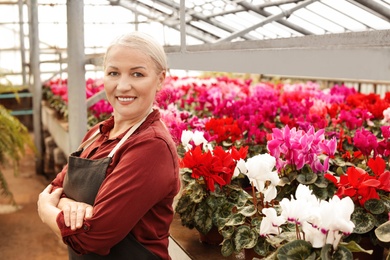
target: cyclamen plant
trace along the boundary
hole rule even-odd
[[[195,228],[200,232],[204,234],[210,231],[213,226],[218,227],[220,226],[218,215],[223,214],[222,211],[244,203],[249,195],[242,190],[237,178],[233,179],[233,175],[236,167],[237,161],[247,156],[247,147],[241,147],[239,150],[234,147],[226,150],[219,146],[212,146],[204,137],[202,132],[196,131],[193,132],[184,130],[182,136],[182,142],[185,152],[181,161],[181,169],[184,186],[176,207],[176,212],[180,215],[182,224],[189,228]]]
[[[308,259],[314,255],[321,253],[312,249],[319,249],[331,259],[335,259],[334,257],[343,255],[345,259],[352,259],[352,254],[349,249],[340,244],[342,237],[350,234],[354,228],[354,224],[350,219],[354,209],[354,205],[351,199],[347,197],[340,199],[337,195],[328,200],[319,200],[306,185],[299,184],[295,193],[295,199],[292,195],[290,199],[284,198],[280,203],[280,215],[275,208],[264,208],[261,212],[265,215],[261,221],[260,230],[260,235],[268,238],[270,243],[281,240],[291,240],[277,249],[275,253],[278,259],[292,258],[296,255],[301,259]],[[288,227],[288,223],[292,223],[294,228]],[[331,216],[328,212],[332,212]],[[291,251],[295,251],[292,255]]]
[[[267,145],[270,155],[276,158],[276,168],[280,176],[282,181],[278,196],[278,200],[282,199],[286,196],[293,194],[298,184],[302,184],[310,186],[317,197],[322,199],[326,199],[333,196],[333,190],[328,190],[328,181],[324,178],[324,174],[328,171],[330,158],[335,154],[337,143],[335,137],[328,141],[325,137],[323,128],[315,132],[314,127],[310,126],[307,131],[290,128],[287,125],[280,129],[274,128],[272,136]]]

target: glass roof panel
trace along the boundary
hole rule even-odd
[[[114,36],[127,31],[141,30],[150,33],[165,45],[180,45],[180,0],[84,0],[84,39],[87,53],[101,53],[109,43]],[[313,34],[315,35],[373,30],[390,30],[390,0],[370,0],[364,1],[340,0],[319,0],[279,20],[268,23],[232,40],[258,40],[293,37]],[[291,1],[287,0],[185,0],[186,12],[187,31],[186,41],[187,45],[217,42],[261,22],[273,15],[283,12],[303,3],[303,0]],[[41,44],[42,58],[53,60],[52,56],[58,55],[61,51],[66,58],[67,32],[66,22],[67,18],[66,9],[67,0],[37,0],[39,17],[39,39]],[[0,67],[6,66],[15,71],[20,71],[20,46],[18,0],[6,1],[0,0],[0,33],[1,37],[0,46]],[[23,1],[24,5],[23,14],[25,35],[29,34],[27,1]],[[29,42],[26,36],[24,44],[27,49]],[[8,57],[14,57],[14,61],[9,61]],[[379,11],[374,11],[376,5]]]
[[[315,25],[311,22],[298,16],[293,13],[293,14],[289,16],[286,20],[287,20],[293,23],[310,31],[315,34],[324,34],[325,32],[325,30]],[[277,14],[281,12],[280,8],[276,6],[271,6],[273,7],[269,7],[265,8],[266,11],[271,13],[273,14]]]
[[[329,0],[325,2],[328,3],[329,1],[329,5],[333,6],[342,12],[349,15],[350,16],[364,24],[374,29],[378,30],[385,29],[389,29],[390,27],[390,23],[385,21],[381,18],[369,12],[362,9],[357,6],[346,1],[333,0]]]
[[[336,23],[342,26],[347,30],[352,31],[362,31],[368,28],[366,26],[355,19],[351,18],[349,14],[338,12],[340,11],[335,10],[332,6],[321,3],[317,4],[319,5],[312,5],[308,6],[308,10],[309,9],[316,12],[317,13],[322,13],[327,17],[331,17],[332,20]]]
[[[324,29],[326,31],[324,32],[336,33],[340,33],[344,31],[344,27],[342,27],[334,23],[327,18],[315,12],[313,12],[306,8],[303,8],[298,10],[293,14],[295,15],[310,22],[315,24],[317,26]]]

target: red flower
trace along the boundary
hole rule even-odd
[[[371,176],[361,168],[349,167],[345,175],[340,176],[339,182],[333,175],[329,174],[325,174],[325,178],[333,182],[338,188],[336,195],[342,198],[347,196],[351,197],[353,201],[358,202],[362,207],[366,201],[370,199],[380,199],[376,189],[380,187],[380,182],[373,176]]]
[[[215,136],[217,144],[218,143],[220,143],[224,141],[229,141],[234,142],[242,138],[242,133],[239,127],[238,126],[237,122],[230,117],[226,117],[228,118],[219,118],[221,119],[211,118],[205,125],[206,130],[210,132],[210,134]]]
[[[181,166],[191,169],[192,173],[191,177],[197,179],[202,179],[205,183],[208,190],[213,191],[215,190],[215,184],[217,184],[221,187],[230,183],[236,166],[236,161],[247,156],[248,147],[243,147],[238,151],[234,146],[231,151],[226,151],[220,146],[216,146],[212,152],[211,151],[203,152],[200,145],[195,147],[195,148],[186,152],[181,162]]]
[[[368,165],[371,169],[380,183],[380,185],[378,188],[385,191],[390,192],[390,173],[389,171],[385,171],[386,167],[386,164],[384,160],[380,157],[376,157],[375,159],[371,158],[368,162]]]

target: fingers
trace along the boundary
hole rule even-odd
[[[64,215],[64,217],[65,225],[73,230],[75,230],[81,228],[83,224],[84,220],[92,217],[93,209],[93,207],[87,204],[83,203],[75,202],[65,204],[62,208]]]
[[[93,211],[93,207],[89,205],[86,207],[86,209],[85,218],[88,219],[92,217]]]
[[[48,193],[50,193],[52,189],[52,184],[49,184],[43,191],[43,192]]]
[[[63,206],[62,209],[64,216],[64,221],[66,226],[69,227],[70,225],[70,215],[71,209],[69,205],[70,204],[67,204]]]

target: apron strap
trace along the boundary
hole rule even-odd
[[[85,149],[89,146],[95,141],[97,137],[100,132],[100,129],[97,129],[91,136],[90,138],[85,141],[81,144],[80,145],[77,150],[78,151],[82,150],[80,149]]]
[[[119,142],[110,153],[107,157],[112,157],[114,154],[127,139],[136,131],[141,124],[145,121],[149,114],[153,112],[153,109],[151,109],[149,113],[140,121],[133,126],[131,128]],[[96,132],[92,134],[92,136],[81,144],[77,150],[85,149],[89,146],[95,141],[97,137],[100,132],[100,128],[99,130],[98,128]]]
[[[143,118],[143,119],[133,126],[131,128],[119,142],[110,153],[107,157],[112,157],[114,154],[127,139],[132,135],[145,120],[147,116]]]

